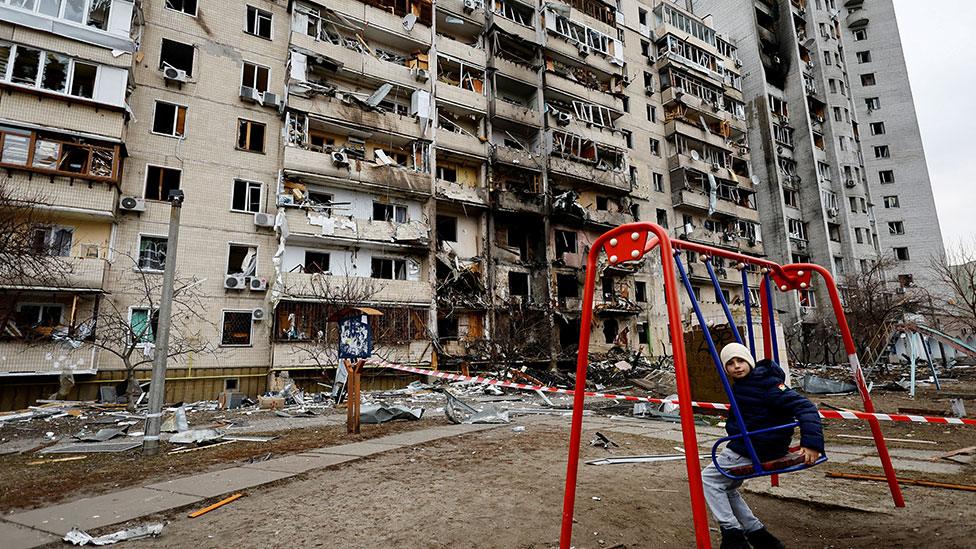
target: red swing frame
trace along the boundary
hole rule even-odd
[[[825,283],[865,411],[872,414],[874,410],[835,282],[827,269],[815,264],[790,264],[785,266],[763,259],[682,240],[672,240],[664,228],[651,222],[636,222],[620,226],[604,233],[593,242],[587,256],[575,389],[560,538],[560,549],[570,549],[571,542],[582,427],[583,408],[597,264],[600,253],[606,253],[610,265],[641,259],[656,247],[660,248],[661,260],[683,438],[697,548],[708,549],[711,545],[701,475],[698,444],[691,403],[691,393],[673,254],[675,250],[683,250],[757,266],[769,273],[773,284],[782,292],[809,288],[813,273],[819,274]],[[904,507],[904,501],[878,421],[873,418],[868,420],[895,507]],[[770,330],[771,312],[767,306],[766,285],[760,284],[764,355],[769,358],[773,335]]]

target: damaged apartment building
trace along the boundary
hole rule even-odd
[[[377,356],[403,363],[465,368],[492,365],[552,367],[573,362],[580,332],[583,267],[594,238],[614,226],[636,220],[657,222],[679,238],[762,256],[770,237],[759,224],[761,162],[750,151],[739,49],[681,2],[574,0],[544,3],[515,0],[264,0],[247,2],[65,0],[1,2],[6,56],[2,166],[23,190],[39,187],[57,199],[50,228],[37,236],[40,246],[77,264],[74,286],[25,289],[17,282],[16,325],[8,323],[2,345],[21,348],[19,355],[6,351],[0,369],[49,381],[65,369],[75,372],[78,396],[91,399],[99,385],[123,379],[119,360],[91,344],[97,311],[123,311],[131,325],[142,327],[138,353],[152,354],[156,317],[137,283],[160,278],[166,255],[170,191],[184,192],[177,275],[202,296],[201,318],[190,321],[194,340],[209,348],[173,361],[167,390],[175,400],[207,398],[224,389],[256,394],[264,388],[269,370],[313,376],[334,364],[334,313],[348,306],[371,307]],[[590,338],[595,358],[669,354],[659,259],[601,266]],[[722,318],[706,272],[693,255],[688,257],[694,287],[710,318]],[[733,265],[715,264],[726,297],[741,314],[741,280]],[[27,331],[46,341],[47,351],[16,339]],[[51,336],[69,333],[67,345]]]

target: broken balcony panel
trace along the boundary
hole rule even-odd
[[[385,192],[396,191],[408,195],[431,195],[431,174],[395,166],[378,166],[374,162],[354,159],[350,161],[348,166],[336,165],[328,154],[287,145],[284,150],[284,167],[286,174],[299,180],[304,179],[321,183],[355,188],[359,185],[380,189]]]
[[[368,5],[356,0],[330,0],[327,4],[327,9],[323,10],[327,14],[333,13],[333,16],[341,16],[341,21],[380,29],[385,33],[392,34],[400,38],[429,44],[431,40],[432,6],[429,0],[396,1],[392,0],[375,0]]]
[[[341,45],[325,41],[318,41],[311,37],[304,34],[294,33],[292,37],[292,45],[305,51],[331,59],[341,66],[341,72],[360,77],[367,77],[372,78],[376,75],[383,75],[384,81],[393,83],[408,88],[429,88],[429,84],[419,80],[414,71],[408,65],[394,63],[369,54],[353,50]]]
[[[432,285],[426,280],[408,280],[368,279],[375,288],[377,292],[372,300],[381,303],[429,305],[432,297]],[[315,300],[320,294],[320,281],[323,277],[342,288],[345,280],[355,278],[333,275],[309,274],[297,272],[286,272],[281,274],[283,279],[283,293],[287,298]]]
[[[578,79],[570,79],[567,74],[554,70],[551,63],[547,63],[546,85],[568,95],[580,98],[588,102],[605,106],[614,110],[623,111],[623,102],[619,97],[601,89],[596,86],[584,84]]]
[[[497,99],[492,102],[492,116],[503,118],[511,121],[536,127],[542,127],[543,123],[542,113],[535,107]]]
[[[492,0],[495,5],[495,15],[492,19],[492,24],[503,32],[517,37],[527,43],[539,46],[542,42],[536,31],[534,18],[538,16],[530,5],[520,3],[516,0]]]
[[[444,55],[461,60],[483,70],[487,65],[487,56],[485,48],[467,44],[444,36],[439,35],[437,42],[437,51],[438,55]]]
[[[488,59],[488,67],[495,69],[496,73],[511,78],[515,79],[529,85],[537,85],[538,77],[538,70],[524,64],[514,62],[498,55],[495,55]]]
[[[395,223],[381,220],[359,219],[346,215],[336,215],[328,213],[321,213],[295,208],[287,208],[285,213],[291,234],[295,236],[328,237],[352,241],[367,241],[404,246],[426,248],[429,243],[430,226],[418,220]]]
[[[393,134],[402,138],[419,139],[423,137],[424,133],[423,128],[414,117],[380,110],[364,110],[354,103],[346,103],[338,99],[323,97],[307,98],[294,96],[289,99],[289,107],[331,124],[335,125],[337,132],[342,132],[342,128],[354,129],[358,131],[371,131]]]
[[[461,25],[467,25],[479,29],[484,27],[486,23],[485,8],[485,2],[489,2],[493,0],[474,0],[473,2],[469,0],[439,0],[437,3],[437,12],[447,14],[451,16],[462,20]],[[447,26],[444,21],[438,21],[438,28],[443,30],[443,27]]]

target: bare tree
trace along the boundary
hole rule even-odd
[[[117,357],[123,364],[126,371],[127,394],[131,404],[142,391],[135,377],[136,369],[153,361],[162,283],[162,278],[159,274],[145,270],[137,259],[123,253],[116,252],[116,259],[113,269],[119,276],[114,294],[101,302],[91,319],[82,324],[82,335],[94,346]],[[216,327],[215,323],[205,316],[206,310],[199,287],[203,280],[177,276],[174,283],[173,307],[167,356],[178,361],[194,354],[216,354],[217,349],[202,332]]]
[[[940,315],[954,328],[965,328],[972,332],[976,332],[976,236],[966,241],[961,241],[948,249],[944,256],[936,256],[931,259],[929,269],[934,278],[942,287],[931,292],[933,305]]]
[[[844,299],[844,309],[857,351],[862,360],[873,361],[882,353],[896,324],[904,320],[905,315],[924,312],[928,304],[928,295],[922,288],[903,288],[886,278],[886,274],[892,271],[896,264],[894,258],[886,257],[875,263],[866,271],[849,274],[843,278],[841,289]]]
[[[71,271],[71,265],[67,260],[71,244],[70,233],[58,230],[47,207],[49,201],[40,193],[18,192],[4,177],[0,182],[0,285],[5,295],[4,299],[10,303],[16,302],[18,294],[32,287],[62,287]],[[15,307],[1,307],[0,312],[0,327],[7,326],[15,312]]]

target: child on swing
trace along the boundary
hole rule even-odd
[[[751,431],[798,422],[801,436],[800,448],[805,464],[812,465],[820,456],[825,448],[819,415],[813,403],[785,385],[785,374],[778,364],[766,358],[757,363],[747,347],[738,343],[730,343],[722,349],[720,358],[732,387],[732,392],[747,429]],[[783,549],[785,545],[769,532],[755,516],[737,490],[743,481],[726,478],[711,464],[702,471],[703,488],[707,505],[721,527],[721,549]],[[761,462],[779,459],[788,453],[793,434],[791,428],[773,430],[753,435],[749,438]],[[731,440],[716,459],[724,470],[752,464],[744,439],[740,437]],[[730,416],[726,423],[728,435],[740,434],[739,424]]]

